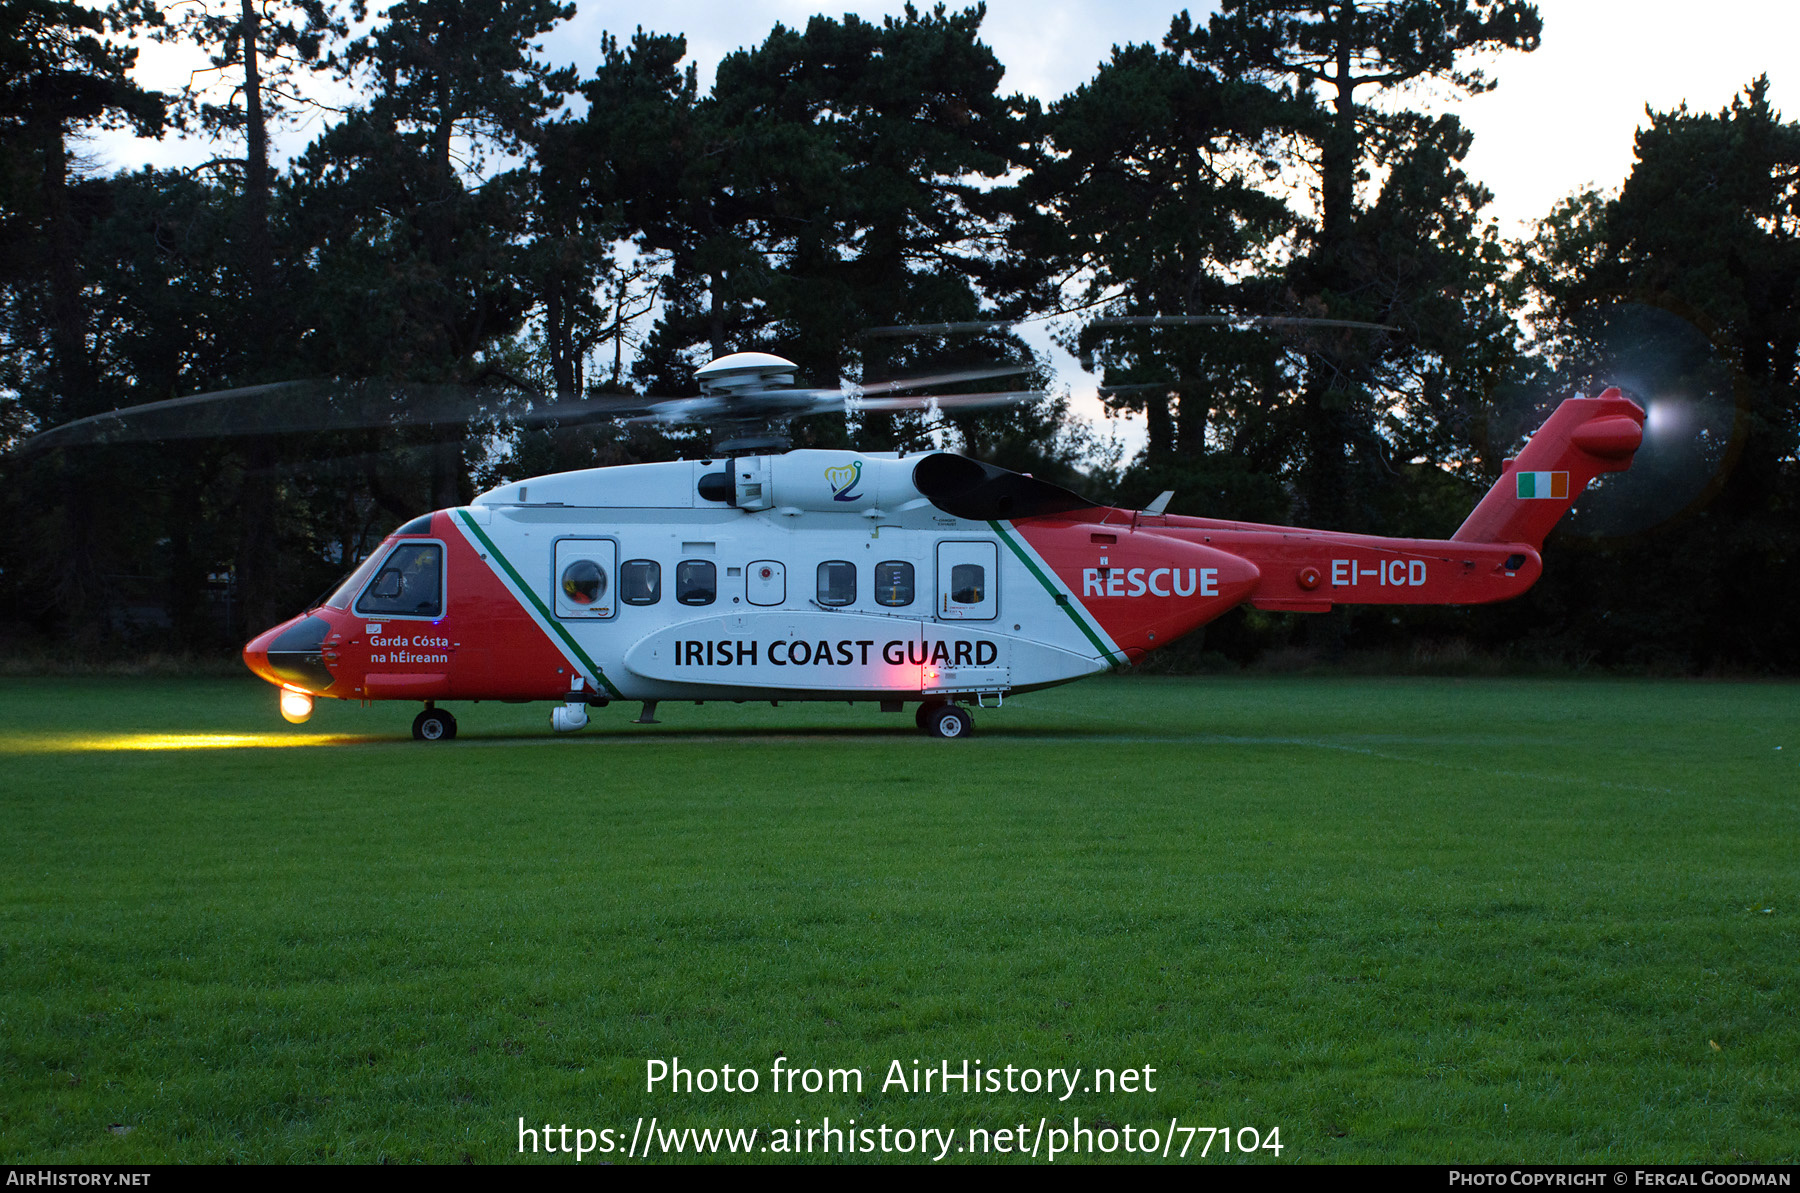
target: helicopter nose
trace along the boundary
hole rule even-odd
[[[335,678],[325,662],[323,642],[331,627],[324,618],[314,615],[304,615],[277,626],[259,636],[246,645],[243,652],[246,665],[261,678],[278,686],[314,693],[322,692],[333,684]]]
[[[269,683],[280,685],[282,681],[271,668],[268,657],[269,647],[280,635],[289,623],[283,623],[264,632],[251,640],[243,649],[243,657],[246,665],[255,675]]]

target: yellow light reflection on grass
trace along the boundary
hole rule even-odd
[[[49,733],[28,736],[15,734],[0,736],[0,754],[34,754],[76,752],[144,751],[312,747],[354,743],[375,740],[367,737],[337,734],[259,733],[144,733],[93,734]]]

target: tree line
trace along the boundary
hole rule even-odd
[[[518,418],[532,404],[624,393],[691,394],[693,367],[729,350],[775,351],[817,386],[1020,360],[1055,394],[1057,379],[1005,322],[1057,314],[1057,336],[1103,379],[1106,402],[1144,418],[1147,447],[1126,461],[1054,397],[1017,411],[948,417],[942,435],[965,450],[1129,506],[1174,489],[1173,511],[1423,537],[1448,535],[1540,415],[1546,398],[1607,385],[1619,310],[1653,310],[1698,338],[1681,368],[1720,368],[1730,417],[1712,428],[1705,486],[1652,524],[1559,529],[1533,595],[1499,608],[1234,616],[1187,649],[1241,662],[1290,644],[1327,655],[1425,642],[1578,664],[1784,671],[1800,666],[1796,534],[1800,127],[1782,120],[1756,79],[1722,112],[1653,112],[1617,190],[1571,196],[1524,243],[1506,243],[1483,213],[1492,196],[1462,169],[1471,136],[1455,116],[1418,107],[1419,84],[1463,96],[1494,86],[1478,65],[1537,48],[1542,22],[1524,0],[1229,0],[1203,23],[1177,13],[1161,43],[1120,46],[1081,87],[1049,104],[1006,91],[1004,66],[980,37],[985,9],[912,8],[879,22],[819,16],[726,57],[704,91],[679,34],[604,35],[591,74],[547,61],[541,41],[575,10],[552,0],[402,0],[378,15],[317,0],[116,1],[0,0],[0,446],[0,635],[80,651],[218,651],[295,611],[402,521],[519,475],[704,452],[703,435]],[[114,408],[243,386],[232,436],[204,423],[161,439],[20,452],[32,433]],[[81,164],[85,136],[117,129],[209,139],[218,156],[198,167],[102,173]],[[797,424],[796,442],[884,450],[925,432],[919,415],[869,414]],[[152,38],[200,47],[210,66],[185,93],[156,93],[137,82],[135,47]],[[358,389],[382,416],[305,425],[278,383],[302,377]],[[270,138],[326,94],[348,94],[298,155],[276,163]],[[422,394],[474,393],[452,419],[416,420]],[[1635,343],[1669,362],[1682,335],[1652,322]],[[979,322],[988,328],[894,336],[881,329]]]

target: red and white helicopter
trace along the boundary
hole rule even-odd
[[[892,712],[914,703],[921,730],[949,739],[971,734],[970,707],[1079,679],[1140,658],[1245,603],[1267,610],[1321,612],[1342,604],[1478,604],[1519,596],[1539,578],[1544,537],[1597,475],[1627,469],[1642,440],[1645,411],[1616,390],[1562,402],[1449,540],[1403,539],[1170,515],[1164,497],[1141,511],[1100,506],[1056,485],[944,451],[915,454],[781,448],[780,438],[745,433],[713,459],[589,469],[523,479],[402,525],[322,604],[258,636],[243,649],[248,667],[279,689],[283,716],[304,722],[317,698],[422,701],[413,735],[434,742],[457,734],[445,701],[554,701],[553,729],[582,730],[592,708],[614,701],[643,702],[639,722],[652,722],[658,702],[676,700],[866,700]],[[702,394],[649,415],[665,422],[712,416],[759,427],[820,408],[824,392],[792,388],[794,364],[766,353],[732,353],[699,370]]]

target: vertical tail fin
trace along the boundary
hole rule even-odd
[[[1518,542],[1538,549],[1551,529],[1598,474],[1626,470],[1642,440],[1645,411],[1613,387],[1597,398],[1571,398],[1562,402],[1535,434],[1453,536],[1453,540],[1471,542]]]

